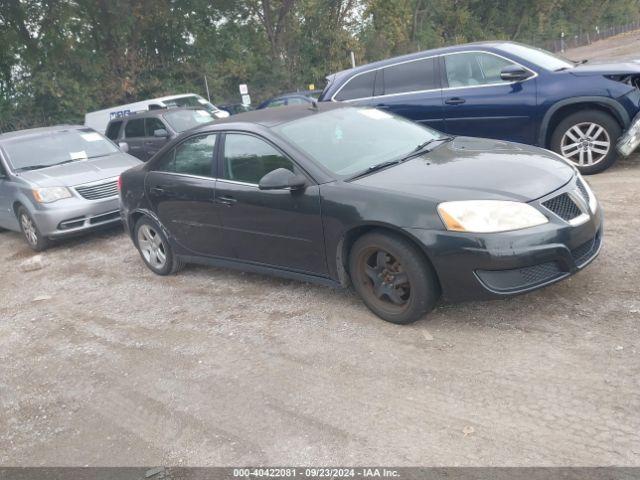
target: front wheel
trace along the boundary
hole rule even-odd
[[[355,289],[369,309],[379,317],[392,323],[403,324],[414,322],[433,309],[440,295],[439,285],[434,271],[421,252],[410,242],[399,236],[380,232],[373,232],[360,237],[352,247],[349,259],[349,272]]]
[[[551,140],[551,149],[565,158],[576,166],[582,174],[594,174],[605,170],[615,163],[618,156],[615,145],[622,133],[622,129],[616,120],[609,114],[595,110],[583,110],[575,113],[562,120],[554,131]]]
[[[168,241],[161,228],[155,221],[148,217],[143,217],[135,224],[135,232],[136,244],[143,260],[149,269],[159,275],[167,275],[175,273],[183,267],[184,263],[174,255],[173,251]]]
[[[21,206],[18,210],[18,218],[21,230],[28,244],[34,251],[39,252],[43,251],[49,247],[50,243],[49,239],[43,236],[40,231],[35,222],[25,207]]]

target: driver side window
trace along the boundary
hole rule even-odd
[[[482,85],[504,83],[510,82],[500,79],[500,73],[505,67],[515,65],[513,62],[491,54],[479,52],[468,52],[470,53],[451,54],[445,56],[446,73],[449,87],[470,87]]]
[[[223,178],[230,180],[257,185],[266,174],[279,168],[285,168],[295,173],[293,162],[284,156],[277,150],[265,141],[250,135],[229,133],[225,135],[224,148],[224,171]]]

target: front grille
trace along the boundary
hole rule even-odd
[[[602,238],[601,231],[598,231],[594,237],[588,241],[573,249],[571,253],[576,264],[579,267],[583,266],[598,250],[600,246]]]
[[[478,270],[476,273],[482,282],[493,291],[502,292],[513,292],[520,291],[532,288],[560,278],[566,275],[557,262],[549,262],[541,264],[509,270],[494,271]]]
[[[118,194],[117,179],[109,182],[87,186],[80,186],[74,188],[83,198],[90,200],[97,200],[117,196]]]
[[[589,205],[589,195],[586,187],[583,180],[579,179],[577,183],[578,188],[582,196]]]
[[[542,205],[564,220],[569,221],[581,215],[583,213],[566,192],[542,203]]]

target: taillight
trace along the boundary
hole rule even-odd
[[[121,191],[122,185],[122,178],[120,175],[117,180],[117,187],[118,191]]]

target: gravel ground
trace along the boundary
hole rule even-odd
[[[615,465],[640,466],[640,266],[638,257],[640,154],[589,180],[606,211],[605,245],[599,258],[585,271],[551,288],[504,301],[442,305],[426,319],[405,327],[388,324],[372,316],[352,293],[216,268],[190,267],[176,276],[161,279],[146,269],[122,229],[113,229],[60,244],[42,255],[42,268],[25,273],[20,266],[34,256],[17,233],[0,232],[3,273],[0,303],[0,466],[243,465],[445,465],[452,466]]]

